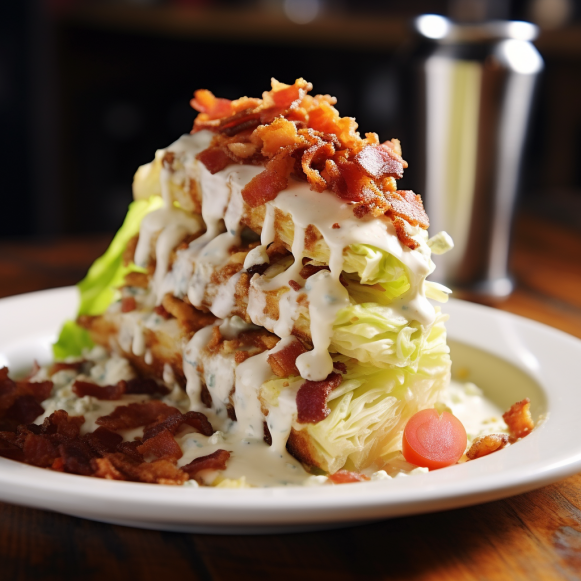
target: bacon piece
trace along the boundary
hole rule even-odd
[[[289,287],[293,289],[295,292],[299,292],[301,289],[302,288],[300,284],[297,282],[293,280],[289,280]]]
[[[178,409],[167,405],[159,401],[153,400],[142,403],[134,403],[124,406],[118,406],[111,414],[99,417],[96,421],[97,424],[111,430],[115,431],[125,429],[131,429],[163,421],[171,415],[179,415],[180,413]]]
[[[163,305],[159,305],[155,307],[154,306],[154,311],[160,316],[167,320],[171,318],[171,314],[167,311]]]
[[[261,144],[261,154],[269,158],[273,158],[282,150],[291,147],[302,145],[306,146],[308,143],[303,137],[298,134],[296,124],[282,117],[278,117],[271,123],[267,125],[261,125],[254,131],[251,138],[253,142]]]
[[[17,391],[17,385],[12,379],[8,377],[8,367],[4,367],[0,369],[0,411],[8,409],[13,403],[16,397]]]
[[[318,142],[312,145],[302,154],[301,163],[302,168],[312,189],[318,192],[324,192],[327,188],[327,183],[318,170],[312,167],[317,161],[324,163],[325,159],[330,157],[336,152],[333,143],[323,141],[319,138]]]
[[[212,435],[215,431],[206,416],[200,412],[190,411],[183,415],[183,422],[197,430],[200,433],[208,437]]]
[[[354,148],[360,144],[362,140],[357,132],[358,125],[354,119],[349,117],[341,118],[338,112],[329,102],[320,100],[313,109],[308,110],[308,126],[318,131],[336,135],[342,147],[348,149]]]
[[[143,456],[139,453],[137,449],[142,443],[141,441],[138,440],[130,442],[121,442],[117,447],[117,451],[127,456],[132,460],[136,462],[140,463],[144,461]]]
[[[211,91],[205,89],[195,90],[194,97],[190,102],[191,107],[197,111],[206,115],[208,119],[215,119],[227,116],[232,113],[232,101],[224,98],[216,98]]]
[[[0,431],[0,456],[3,457],[22,462],[24,461],[24,455],[21,446],[17,444],[17,437],[14,432]]]
[[[189,479],[188,474],[182,470],[176,467],[174,461],[166,459],[161,459],[151,462],[145,462],[136,466],[132,473],[138,481],[146,483],[151,483],[167,485],[181,485]]]
[[[68,439],[74,439],[78,437],[80,432],[80,427],[85,421],[84,416],[70,416],[65,410],[57,410],[43,421],[41,432],[44,435],[58,435]]]
[[[103,427],[99,427],[94,432],[86,434],[83,438],[83,441],[87,444],[97,453],[103,456],[108,453],[112,453],[117,451],[119,445],[124,441],[122,436]]]
[[[137,308],[137,304],[135,299],[132,295],[128,297],[123,297],[121,301],[121,312],[124,313],[130,312],[136,309]]]
[[[508,427],[511,438],[515,440],[526,436],[534,429],[534,424],[530,412],[530,398],[526,398],[512,405],[510,409],[503,414],[503,418]]]
[[[97,456],[90,447],[80,440],[73,440],[59,445],[58,448],[59,453],[63,460],[64,464],[63,468],[65,472],[87,476],[94,474],[91,464],[91,459]]]
[[[208,470],[226,470],[226,463],[230,456],[230,452],[220,449],[211,454],[201,457],[195,459],[187,465],[181,467],[181,470],[187,473],[191,478],[195,478],[201,471]]]
[[[424,209],[421,197],[410,190],[398,190],[394,192],[385,192],[386,199],[389,203],[390,208],[387,213],[390,217],[397,216],[404,219],[413,226],[419,226],[423,229],[429,228],[429,219]]]
[[[230,137],[257,127],[261,124],[261,114],[252,109],[248,109],[239,112],[225,119],[221,120],[216,130],[222,134]]]
[[[114,453],[107,456],[108,463],[100,462],[92,462],[92,465],[97,467],[102,466],[97,476],[107,478],[107,474],[111,477],[118,474],[117,480],[120,475],[123,479],[136,481],[139,482],[174,485],[181,485],[188,479],[188,475],[176,467],[174,462],[166,459],[162,459],[151,462],[144,462],[140,463],[130,459],[122,453]],[[111,465],[115,471],[114,473],[111,469]]]
[[[39,403],[45,400],[51,395],[53,387],[53,382],[51,381],[34,382],[26,381],[17,381],[18,394],[31,396]]]
[[[468,459],[473,460],[488,455],[505,447],[509,441],[508,435],[504,434],[492,434],[484,436],[475,439],[467,453]]]
[[[222,170],[233,163],[230,157],[219,147],[212,147],[212,146],[199,153],[196,157],[199,161],[203,163],[210,173],[214,174]]]
[[[343,181],[333,180],[331,184],[336,194],[343,199],[354,202],[359,202],[367,204],[373,203],[375,206],[379,206],[385,211],[390,208],[385,200],[383,194],[371,178],[361,171],[360,167],[355,163],[338,156],[336,163]],[[345,183],[345,190],[342,183]]]
[[[377,145],[379,146],[367,146],[354,156],[354,162],[370,177],[378,180],[387,177],[393,177],[399,179],[403,178],[404,162],[389,146]]]
[[[67,362],[56,362],[51,365],[48,372],[49,376],[51,376],[62,370],[70,370],[79,373],[81,368],[85,362],[85,360],[81,360],[81,361],[69,363]]]
[[[329,479],[335,484],[353,483],[360,482],[369,481],[369,479],[366,475],[355,472],[344,470],[340,470],[335,473],[328,476]]]
[[[152,457],[157,459],[166,458],[166,459],[171,458],[178,459],[182,457],[183,453],[179,445],[176,441],[171,432],[167,429],[163,429],[154,436],[147,439],[141,445],[137,447],[137,451],[145,458],[150,458]]]
[[[289,176],[294,164],[293,158],[288,156],[281,156],[274,158],[266,164],[265,170],[253,178],[242,190],[242,196],[244,200],[250,207],[254,208],[264,204],[269,201],[275,199],[279,192],[285,189],[288,185]]]
[[[297,419],[299,423],[317,423],[323,420],[329,415],[330,411],[326,404],[329,394],[341,384],[342,380],[342,376],[338,373],[331,373],[325,380],[319,381],[307,381],[300,387],[296,398],[298,415]]]
[[[398,217],[394,217],[392,220],[398,239],[405,245],[411,249],[415,249],[420,245],[412,237],[408,235],[406,228],[406,222]]]
[[[125,390],[125,394],[166,395],[169,393],[169,389],[165,386],[152,379],[144,378],[136,378],[124,381],[118,383],[124,383]]]
[[[120,382],[114,385],[100,386],[94,383],[80,380],[75,380],[72,387],[72,391],[79,397],[83,397],[88,396],[96,398],[100,400],[118,400],[125,394],[125,382]]]
[[[50,467],[59,455],[56,446],[47,438],[42,436],[29,433],[24,440],[22,449],[26,463],[41,467]]]
[[[322,270],[329,270],[329,267],[325,265],[314,265],[311,263],[306,263],[302,268],[299,274],[305,280]]]
[[[306,352],[307,350],[298,339],[293,338],[292,342],[276,352],[269,355],[267,361],[275,375],[282,378],[294,375],[296,376],[301,375],[296,365],[296,358]]]
[[[247,269],[246,270],[249,276],[251,277],[255,274],[261,275],[269,268],[270,264],[269,262],[265,262],[261,264],[257,264],[252,266]]]
[[[163,431],[169,431],[172,435],[175,434],[184,422],[184,416],[180,413],[169,416],[161,421],[149,426],[144,429],[143,437],[143,441],[146,441],[157,436],[157,435]]]
[[[9,409],[6,411],[5,418],[21,424],[28,424],[33,422],[38,417],[43,414],[45,410],[37,401],[33,395],[24,395],[17,398]]]
[[[270,93],[275,106],[280,108],[287,109],[291,107],[293,103],[299,101],[304,95],[306,91],[310,90],[313,87],[303,79],[299,79],[292,85],[277,89],[273,89]],[[284,84],[280,83],[277,85],[280,86]]]

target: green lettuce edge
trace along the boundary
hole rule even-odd
[[[85,278],[76,285],[80,295],[80,303],[77,316],[84,315],[94,316],[102,314],[116,298],[118,292],[117,287],[121,286],[126,275],[132,271],[144,271],[133,264],[125,266],[123,262],[123,253],[130,239],[138,233],[143,219],[147,214],[163,206],[163,200],[158,196],[153,196],[146,200],[138,200],[131,203],[124,221],[105,253],[94,262],[89,269]],[[64,359],[71,356],[80,356],[83,350],[94,346],[87,330],[79,326],[75,321],[69,320],[64,323],[57,340],[52,347],[55,359]]]

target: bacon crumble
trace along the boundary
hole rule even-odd
[[[339,470],[339,471],[329,475],[328,478],[335,484],[353,483],[360,482],[369,481],[370,479],[365,475],[360,473],[344,470]]]
[[[293,85],[286,85],[273,79],[271,91],[263,93],[262,99],[241,98],[235,101],[217,98],[208,90],[197,90],[191,104],[198,113],[192,131],[209,130],[216,134],[210,146],[196,156],[213,175],[233,163],[246,163],[265,165],[265,169],[251,180],[242,190],[243,200],[253,209],[275,199],[279,192],[287,188],[291,175],[298,179],[307,181],[314,192],[329,190],[353,205],[356,217],[377,216],[384,214],[393,221],[406,221],[411,225],[426,229],[429,223],[420,197],[412,192],[396,190],[396,179],[401,179],[407,164],[401,156],[401,149],[398,139],[381,143],[376,133],[367,133],[363,139],[357,131],[357,124],[353,118],[341,118],[335,107],[336,100],[328,95],[307,95],[313,86],[302,79],[297,79]],[[401,242],[411,248],[416,248],[417,244],[401,225],[396,226],[396,233]]]
[[[327,399],[330,393],[340,385],[342,381],[342,375],[338,373],[331,373],[325,380],[319,381],[306,381],[301,386],[298,391],[296,399],[298,415],[296,420],[300,423],[318,423],[326,418],[329,414],[330,410],[327,406]]]
[[[282,378],[294,375],[296,376],[301,375],[296,365],[296,359],[301,355],[307,351],[306,349],[298,339],[295,338],[287,345],[274,353],[272,353],[268,356],[267,361],[275,375]]]
[[[181,470],[187,473],[191,478],[198,479],[199,477],[199,473],[206,470],[226,470],[226,463],[230,457],[230,452],[220,449],[213,453],[205,456],[194,459],[192,462],[181,467]]]
[[[475,439],[470,448],[466,454],[469,460],[473,460],[488,455],[505,447],[509,442],[509,437],[505,434],[490,434]]]
[[[526,398],[512,405],[510,409],[503,414],[503,418],[508,427],[511,439],[515,440],[526,436],[534,429],[534,424],[530,412],[530,398]]]
[[[41,425],[23,422],[16,425],[15,421],[7,422],[6,415],[17,403],[33,401],[36,406],[49,396],[52,390],[52,382],[16,382],[8,378],[8,369],[0,369],[0,423],[0,456],[50,470],[109,479],[162,484],[181,485],[200,471],[207,469],[220,470],[225,468],[229,453],[220,451],[191,463],[187,471],[177,468],[176,461],[184,454],[173,435],[185,425],[207,436],[212,435],[214,431],[206,416],[199,412],[182,413],[177,409],[155,400],[119,407],[112,413],[97,420],[98,428],[81,436],[81,427],[85,421],[84,416],[69,416],[65,410],[58,410],[46,418]],[[151,380],[137,378],[111,386],[101,386],[79,380],[75,381],[76,391],[118,389],[122,385],[127,392],[150,394],[166,388]],[[123,441],[123,437],[115,431],[144,425],[144,437],[131,442]]]

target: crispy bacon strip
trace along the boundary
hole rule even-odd
[[[194,411],[190,411],[183,415],[183,422],[196,430],[200,433],[206,436],[210,436],[215,432],[211,424],[207,418],[203,413]]]
[[[505,447],[509,441],[508,435],[504,434],[492,434],[484,436],[475,439],[467,453],[468,459],[473,460],[488,455]]]
[[[370,479],[366,475],[355,472],[344,470],[340,470],[335,473],[328,476],[329,479],[335,484],[339,484],[361,482],[367,481]]]
[[[230,456],[230,452],[220,449],[213,453],[193,460],[193,461],[186,465],[181,467],[181,470],[187,473],[192,478],[196,478],[201,471],[208,470],[226,470],[226,463]]]
[[[133,403],[126,406],[118,406],[111,414],[99,417],[96,421],[97,424],[113,431],[136,428],[163,421],[170,416],[175,415],[180,415],[180,411],[157,400],[153,400],[142,403]]]
[[[89,445],[96,453],[103,455],[116,452],[119,445],[124,441],[122,436],[103,427],[99,427],[94,432],[84,435],[82,440]]]
[[[130,312],[136,309],[137,308],[137,304],[135,299],[132,295],[127,297],[123,297],[121,301],[121,312],[125,313]]]
[[[165,386],[152,379],[146,378],[135,378],[126,381],[124,380],[118,383],[122,383],[126,394],[135,394],[158,395],[165,395],[169,393],[169,389]]]
[[[340,385],[342,381],[342,375],[338,373],[331,373],[325,380],[319,381],[307,381],[300,387],[296,397],[298,415],[297,419],[299,423],[317,423],[323,420],[329,415],[330,411],[327,405],[327,399],[330,393]]]
[[[282,156],[273,159],[267,163],[265,170],[253,178],[242,190],[242,196],[245,202],[253,208],[260,206],[271,200],[275,199],[279,192],[286,189],[291,171],[293,167],[294,161],[292,157]]]
[[[503,418],[508,427],[511,438],[515,440],[526,436],[534,429],[534,424],[530,412],[530,398],[526,398],[512,405],[510,409],[503,414]]]
[[[381,145],[375,146],[365,146],[359,153],[354,156],[355,163],[370,177],[378,180],[385,177],[393,177],[399,179],[403,178],[404,162],[390,147]]]
[[[293,338],[293,341],[283,348],[276,352],[269,355],[267,361],[275,375],[279,377],[288,377],[293,375],[298,376],[300,373],[296,366],[296,358],[307,351],[306,349],[298,339]]]
[[[211,174],[214,174],[223,169],[232,163],[231,158],[219,147],[209,147],[198,154],[196,158],[203,163]]]
[[[312,86],[301,78],[292,85],[285,85],[273,79],[271,91],[264,93],[262,99],[217,100],[209,91],[198,91],[191,105],[200,112],[195,121],[193,132],[208,128],[216,133],[212,145],[198,156],[212,174],[232,163],[266,163],[266,169],[244,188],[243,197],[247,204],[255,208],[275,198],[288,184],[288,179],[291,172],[299,179],[307,180],[312,190],[319,192],[329,189],[342,199],[353,204],[355,217],[362,219],[369,216],[377,217],[384,214],[394,222],[396,233],[402,243],[413,249],[418,245],[406,232],[405,222],[426,229],[429,223],[420,197],[410,191],[397,191],[396,180],[402,177],[407,164],[401,156],[401,149],[398,139],[380,143],[376,133],[367,133],[363,139],[357,131],[357,124],[353,118],[341,118],[334,106],[336,100],[326,95],[309,96]]]
[[[208,119],[217,119],[231,114],[232,110],[232,101],[228,99],[216,98],[209,90],[201,89],[194,92],[194,97],[190,102],[191,107],[201,113],[205,114]]]
[[[85,421],[84,416],[70,416],[65,410],[57,410],[44,420],[41,429],[41,433],[44,435],[52,435],[61,436],[66,439],[76,439],[79,435],[81,426]]]
[[[137,451],[147,459],[152,457],[158,459],[178,459],[182,457],[183,453],[179,445],[176,441],[172,434],[168,429],[164,429],[154,436],[146,440],[141,445],[137,447]]]
[[[124,395],[125,391],[124,381],[114,385],[100,386],[94,383],[79,380],[75,380],[72,387],[72,391],[79,397],[89,396],[94,397],[100,400],[118,400]]]
[[[423,229],[429,228],[429,219],[424,209],[421,197],[413,192],[408,190],[399,190],[395,192],[386,192],[386,197],[389,203],[390,208],[387,215],[397,216],[404,219],[413,226],[419,226]]]

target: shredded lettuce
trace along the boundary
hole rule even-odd
[[[329,416],[317,424],[293,424],[294,429],[305,433],[318,465],[331,474],[341,468],[359,470],[375,462],[401,445],[401,432],[408,419],[418,411],[434,405],[441,391],[449,383],[450,361],[444,324],[445,316],[439,314],[424,343],[415,366],[382,368],[373,363],[363,363],[340,355],[333,358],[346,364],[347,370],[342,383],[328,398]],[[272,400],[288,379],[277,379],[264,384],[260,394],[266,399]]]
[[[153,196],[146,200],[138,200],[131,203],[125,219],[106,252],[93,263],[84,279],[77,284],[80,294],[80,303],[78,315],[101,315],[115,299],[118,292],[117,288],[121,286],[126,275],[132,271],[144,271],[133,264],[125,266],[123,262],[123,253],[130,239],[138,233],[142,219],[147,214],[163,206],[163,199],[157,196]],[[61,359],[71,356],[78,356],[82,354],[83,349],[93,346],[88,333],[73,321],[67,321],[60,332],[58,340],[53,346],[53,353],[56,359]]]
[[[427,337],[423,327],[416,321],[409,321],[391,308],[373,303],[365,303],[350,306],[340,311],[334,323],[331,345],[333,349],[344,355],[350,356],[364,363],[372,363],[376,366],[384,368],[391,366],[418,368],[418,360]]]
[[[388,252],[366,244],[351,244],[344,254],[344,270],[348,273],[356,273],[362,285],[375,285],[376,294],[383,295],[379,302],[384,303],[404,294],[410,287],[409,277],[404,264]],[[355,281],[355,276],[348,279]]]

